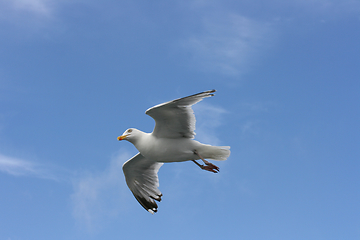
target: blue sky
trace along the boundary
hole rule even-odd
[[[38,239],[220,239],[360,239],[360,104],[360,2],[353,0],[334,0],[208,1],[196,0],[174,1],[132,1],[0,0],[0,240]],[[160,189],[164,195],[157,214],[151,215],[140,206],[127,188],[121,168],[122,164],[137,152],[132,144],[115,139],[131,126],[151,133],[155,122],[144,113],[146,109],[160,103],[210,89],[218,89],[215,97],[206,99],[194,107],[197,119],[197,140],[211,144],[231,146],[232,154],[227,161],[216,163],[222,171],[218,174],[202,171],[191,162],[166,164],[159,171]]]

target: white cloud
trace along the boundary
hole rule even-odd
[[[0,21],[6,24],[3,26],[9,25],[9,27],[5,27],[0,30],[0,36],[4,39],[10,38],[12,40],[14,36],[17,39],[21,39],[21,41],[25,41],[34,36],[48,36],[45,34],[39,34],[44,32],[42,31],[46,30],[47,34],[57,30],[59,26],[57,25],[56,16],[57,13],[59,0],[11,0],[13,1],[5,0],[0,0]]]
[[[37,14],[46,15],[50,15],[52,10],[51,6],[53,1],[51,0],[13,0],[12,3],[15,10],[25,11],[32,12]]]
[[[215,71],[230,75],[236,75],[245,72],[263,50],[273,42],[273,34],[270,24],[256,21],[240,15],[227,13],[202,18],[202,30],[198,33],[193,35],[183,42],[183,47],[190,51],[192,58],[192,63],[206,71]]]
[[[195,10],[201,14],[199,18],[192,21],[194,23],[196,31],[181,42],[182,46],[190,56],[191,59],[190,64],[200,70],[210,72],[219,72],[223,74],[236,76],[248,71],[257,60],[267,52],[275,43],[276,38],[281,32],[280,20],[285,19],[289,20],[288,12],[291,16],[290,20],[300,16],[299,22],[309,18],[309,13],[320,18],[322,22],[326,22],[327,20],[349,15],[349,13],[354,13],[358,15],[360,11],[360,1],[354,0],[307,0],[285,1],[271,1],[267,3],[273,7],[268,11],[273,11],[275,17],[267,21],[263,21],[256,17],[252,18],[246,17],[240,13],[231,9],[227,9],[218,1],[209,2],[200,0],[190,0],[187,4],[190,9]],[[272,10],[274,5],[280,8],[289,9],[286,13]],[[254,5],[256,10],[258,4],[255,0]]]
[[[332,12],[337,11],[335,12],[343,11],[341,12],[354,11],[359,11],[360,9],[360,2],[356,0],[299,0],[292,2],[296,5],[303,6],[311,10],[312,11],[317,11]]]
[[[14,176],[25,176],[34,177],[53,180],[56,181],[68,181],[69,177],[69,172],[56,167],[47,166],[35,163],[30,161],[12,157],[7,156],[0,154],[0,171]]]
[[[0,0],[0,16],[9,20],[12,19],[16,19],[21,18],[22,20],[25,16],[28,17],[30,16],[35,17],[51,17],[53,13],[55,4],[60,1],[54,0],[14,0],[10,1],[6,0]]]
[[[0,155],[0,171],[7,173],[11,175],[19,176],[26,175],[33,175],[37,173],[36,169],[35,164],[32,163],[27,161],[15,158],[9,157],[2,155]]]
[[[7,174],[18,177],[33,177],[71,183],[73,184],[74,191],[71,197],[73,208],[73,215],[80,225],[90,232],[99,230],[104,222],[114,216],[118,215],[120,211],[124,209],[128,201],[135,201],[127,188],[122,170],[122,164],[132,156],[127,153],[122,153],[112,159],[108,168],[101,172],[97,173],[84,173],[76,175],[72,172],[61,169],[57,167],[46,166],[22,159],[10,157],[0,154],[0,171]],[[123,199],[127,197],[127,202]]]
[[[75,218],[81,226],[86,228],[87,231],[91,232],[99,230],[107,219],[111,218],[113,216],[117,216],[120,211],[123,210],[125,205],[124,196],[129,197],[132,195],[123,193],[130,190],[127,189],[122,170],[122,164],[132,156],[127,153],[122,153],[112,159],[108,168],[103,171],[96,174],[94,173],[87,173],[77,179],[73,180],[74,192],[71,196],[73,207],[73,214]]]
[[[220,140],[216,136],[217,128],[223,124],[223,115],[227,113],[227,111],[220,107],[212,105],[208,103],[200,102],[202,103],[197,104],[193,106],[197,122],[196,123],[196,140],[207,144],[216,145],[220,145]]]

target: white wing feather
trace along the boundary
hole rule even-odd
[[[156,123],[154,130],[152,134],[157,137],[162,138],[194,138],[195,134],[195,123],[196,121],[194,113],[191,106],[202,100],[203,98],[213,96],[215,91],[216,90],[212,90],[192,95],[187,97],[181,98],[160,104],[148,109],[145,113],[152,117]]]
[[[161,201],[161,197],[162,195],[158,188],[159,186],[159,182],[157,173],[159,169],[164,163],[152,162],[147,159],[139,153],[123,164],[123,170],[126,180],[128,186],[137,200],[145,209],[151,213],[157,212],[158,206],[154,200]]]

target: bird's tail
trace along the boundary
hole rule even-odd
[[[209,159],[221,161],[226,160],[230,155],[230,146],[219,146],[203,145],[203,150],[202,148],[199,152],[205,159]]]

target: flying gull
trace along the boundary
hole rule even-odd
[[[162,194],[159,189],[158,170],[164,163],[175,162],[192,161],[202,169],[212,172],[217,173],[219,168],[204,159],[221,160],[226,160],[230,154],[230,146],[213,146],[201,143],[193,139],[195,135],[195,116],[191,106],[199,102],[204,98],[214,96],[215,90],[210,90],[182,98],[177,99],[157,105],[144,112],[155,120],[155,127],[152,133],[146,133],[134,128],[127,129],[122,135],[118,137],[118,140],[126,140],[132,143],[138,149],[139,153],[124,163],[123,170],[127,185],[139,203],[148,211],[153,214],[156,212],[158,207],[155,200],[160,202]],[[204,165],[197,162],[200,158],[203,161]]]

